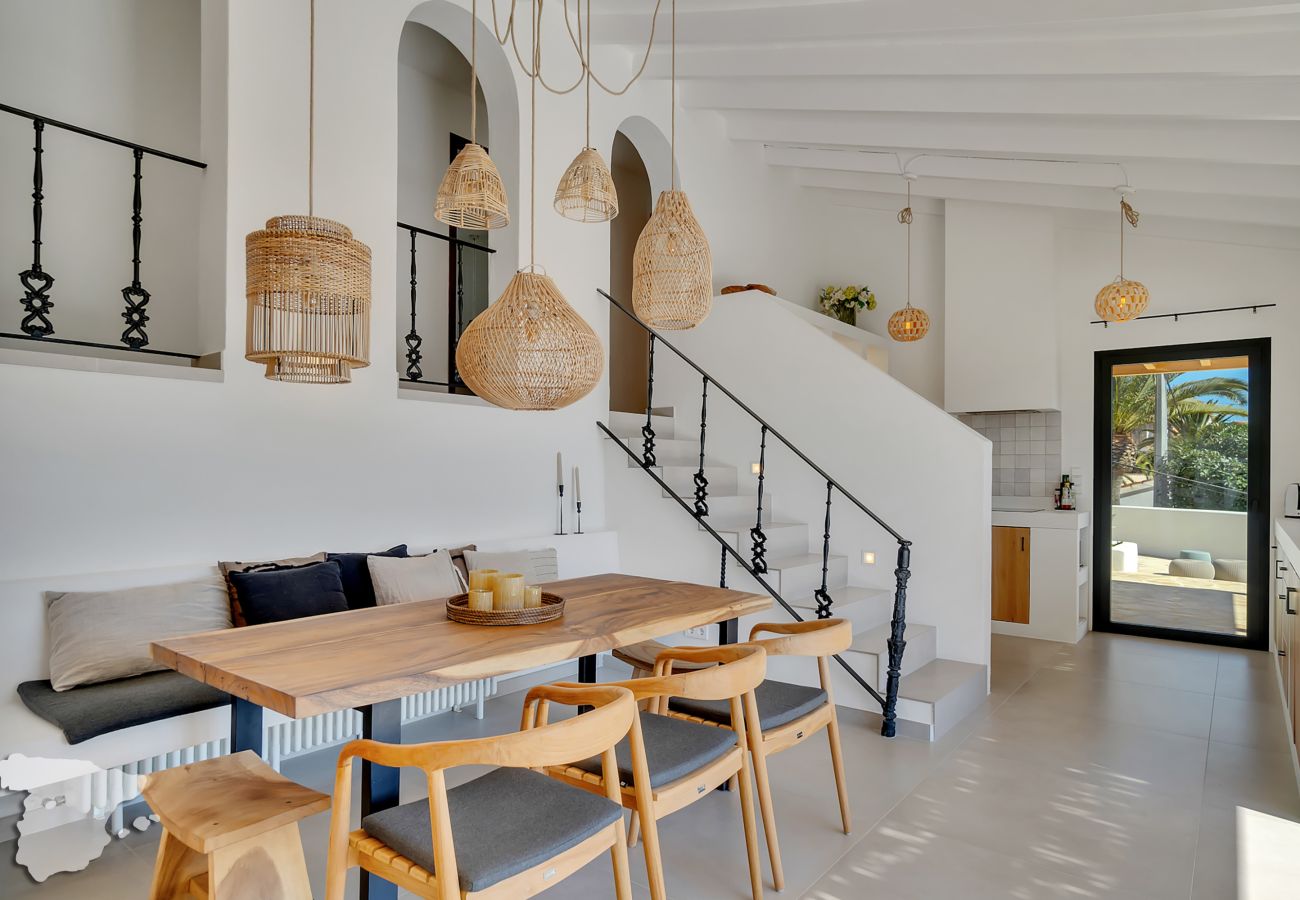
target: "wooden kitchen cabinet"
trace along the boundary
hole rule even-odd
[[[992,620],[1028,624],[1030,620],[1030,574],[1031,529],[1026,527],[994,526],[992,530]]]

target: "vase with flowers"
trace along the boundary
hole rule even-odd
[[[823,288],[819,295],[820,306],[824,313],[850,325],[855,325],[858,312],[863,309],[874,310],[877,304],[876,298],[867,285],[854,285],[836,286],[832,285]]]

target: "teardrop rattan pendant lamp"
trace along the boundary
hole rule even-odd
[[[568,406],[590,393],[603,373],[604,350],[594,330],[567,302],[551,278],[538,270],[535,260],[536,203],[536,96],[540,57],[538,37],[540,22],[539,6],[534,0],[531,90],[530,219],[530,265],[516,272],[499,299],[471,321],[456,346],[456,366],[466,384],[479,396],[500,407],[517,410],[552,410]]]
[[[908,172],[904,177],[907,182],[907,206],[898,213],[898,221],[906,226],[907,238],[907,298],[905,307],[894,312],[888,321],[888,332],[895,341],[904,342],[912,342],[920,340],[928,333],[930,322],[928,314],[923,310],[912,306],[910,302],[910,289],[911,285],[910,270],[911,229],[913,218],[910,197],[910,188],[915,176]]]
[[[584,65],[586,86],[585,145],[566,170],[557,187],[553,203],[555,210],[566,218],[583,223],[600,223],[612,220],[618,213],[618,199],[613,179],[608,167],[598,151],[591,146],[590,125],[591,101],[591,17],[590,0],[587,0]],[[580,44],[583,37],[581,10],[579,5],[578,27]]]
[[[707,238],[694,215],[685,193],[677,189],[677,172],[675,150],[675,18],[676,0],[673,0],[672,9],[672,189],[661,193],[653,212],[637,241],[633,262],[633,310],[642,321],[653,328],[668,330],[685,330],[699,325],[709,314],[713,296],[711,252]]]
[[[314,216],[314,48],[315,2],[311,0],[310,27],[308,215],[287,215],[268,219],[265,229],[246,236],[247,360],[266,365],[266,378],[287,382],[330,384],[351,382],[351,370],[369,365],[369,323],[371,300],[371,253],[369,247],[353,238],[350,229],[335,221]]]
[[[1103,322],[1123,322],[1131,320],[1142,314],[1147,307],[1149,299],[1148,289],[1142,283],[1124,278],[1124,226],[1126,222],[1136,229],[1140,215],[1124,198],[1132,189],[1122,185],[1118,190],[1121,195],[1120,212],[1120,273],[1118,277],[1099,291],[1095,300],[1095,311]]]
[[[506,227],[510,221],[507,195],[499,172],[483,147],[477,143],[477,75],[476,62],[478,22],[476,0],[471,5],[471,76],[470,95],[471,115],[470,142],[461,149],[446,171],[436,194],[434,215],[436,219],[452,227],[488,230]]]

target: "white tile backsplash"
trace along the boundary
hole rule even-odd
[[[1059,412],[1020,412],[1016,413],[987,413],[958,415],[959,420],[992,441],[992,496],[1050,497],[1063,472],[1061,454],[1061,421]]]

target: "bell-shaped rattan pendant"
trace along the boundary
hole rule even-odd
[[[646,325],[663,330],[686,330],[699,325],[709,314],[713,295],[712,284],[711,253],[708,241],[692,210],[685,192],[670,190],[661,193],[653,213],[638,239],[634,252],[632,301],[635,313]]]
[[[368,246],[354,239],[350,230],[338,222],[314,216],[291,215],[268,219],[265,229],[246,236],[246,293],[248,305],[246,359],[267,365],[266,377],[279,381],[309,383],[348,383],[351,369],[369,366],[369,317],[371,302],[371,253]]]
[[[434,215],[436,219],[452,227],[485,230],[506,227],[510,221],[507,196],[500,174],[484,148],[476,143],[469,143],[462,148],[446,171],[436,195]]]
[[[587,146],[577,155],[561,178],[554,197],[554,209],[565,218],[584,223],[600,223],[612,220],[618,213],[618,199],[613,179],[608,167],[598,151]]]
[[[498,406],[515,410],[554,410],[570,405],[588,394],[600,380],[604,364],[604,350],[594,330],[567,302],[549,276],[530,271],[516,272],[500,298],[472,320],[457,344],[456,365],[462,378],[475,394]]]

